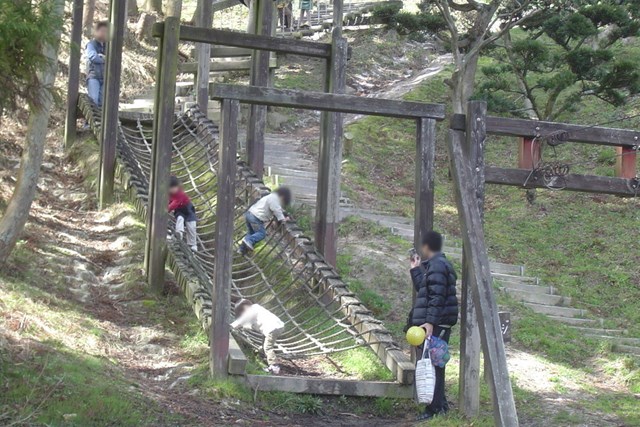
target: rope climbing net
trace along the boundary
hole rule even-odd
[[[350,292],[329,265],[312,261],[322,259],[315,251],[312,243],[294,223],[283,226],[273,222],[268,225],[268,237],[257,247],[252,256],[234,255],[232,275],[232,306],[243,297],[268,308],[285,322],[286,332],[277,340],[276,351],[284,358],[297,358],[343,351],[364,345],[381,346],[386,350],[398,348],[390,334]],[[169,226],[170,240],[169,244],[170,256],[180,264],[189,266],[197,275],[197,289],[187,293],[188,297],[201,299],[207,321],[211,318],[211,293],[214,264],[214,247],[218,154],[218,127],[195,107],[176,117],[173,128],[173,156],[171,173],[181,180],[197,211],[198,251],[194,253],[183,243],[172,236],[173,224]],[[126,171],[139,199],[147,204],[152,152],[152,116],[139,114],[128,116],[122,113],[117,144],[118,159]],[[239,160],[236,190],[234,238],[237,245],[246,231],[243,215],[255,198],[269,191],[244,163]],[[80,101],[80,107],[95,133],[100,131],[100,109],[83,95]],[[257,349],[261,348],[263,338],[257,333],[245,330],[233,332],[240,339]]]

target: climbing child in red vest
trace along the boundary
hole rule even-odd
[[[178,178],[171,175],[169,186],[169,201],[168,210],[174,214],[175,218],[175,232],[177,239],[182,240],[186,229],[186,241],[191,250],[197,252],[197,239],[196,222],[197,220],[195,208],[189,197],[184,191]]]

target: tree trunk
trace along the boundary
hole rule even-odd
[[[54,43],[44,46],[43,51],[48,61],[38,76],[40,84],[39,95],[42,100],[41,106],[37,108],[32,108],[29,118],[26,140],[16,186],[3,217],[0,221],[0,265],[4,264],[15,245],[21,233],[28,218],[31,205],[36,193],[38,177],[43,157],[44,147],[50,113],[53,102],[51,90],[53,88],[57,71],[57,55],[61,33],[61,27],[55,33]],[[66,0],[56,0],[53,13],[62,20]]]
[[[451,89],[451,95],[453,111],[456,114],[465,114],[467,102],[472,97],[475,87],[475,79],[479,55],[475,54],[473,55],[460,55],[460,60],[456,64],[456,69],[452,75],[450,83]]]
[[[95,4],[95,0],[85,0],[83,23],[84,32],[85,37],[90,38],[92,35],[94,24]]]
[[[162,0],[145,0],[145,2],[143,6],[143,10],[150,13],[162,14],[163,10],[162,5]]]

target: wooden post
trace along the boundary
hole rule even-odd
[[[207,115],[208,111],[209,95],[210,66],[211,62],[211,45],[207,43],[200,43],[196,45],[198,65],[198,70],[196,76],[196,100],[201,112]],[[213,15],[212,8],[212,0],[199,0],[201,15],[196,17],[196,26],[207,28],[212,28],[212,19]]]
[[[615,171],[617,177],[625,178],[630,179],[636,177],[637,151],[634,147],[616,147],[616,152],[617,156],[616,160]]]
[[[459,396],[459,405],[463,415],[470,418],[476,417],[479,413],[480,381],[480,364],[481,344],[475,307],[472,296],[473,288],[477,287],[474,281],[473,266],[469,262],[470,255],[467,246],[463,244],[461,306],[460,353]],[[466,136],[463,150],[466,160],[470,163],[474,177],[473,184],[475,191],[475,200],[478,206],[481,218],[483,216],[484,194],[484,147],[486,135],[486,118],[487,106],[485,101],[471,101],[467,103],[466,126]]]
[[[519,148],[518,167],[522,169],[532,169],[536,167],[541,158],[541,146],[534,138],[522,137],[520,140]]]
[[[334,112],[323,112],[321,116],[321,130],[317,196],[315,226],[315,240],[317,248],[323,255],[328,264],[335,266],[337,254],[337,225],[339,218],[339,210],[343,133],[343,114]],[[341,28],[337,27],[333,29],[331,58],[327,62],[327,66],[325,88],[327,92],[340,94],[345,92],[346,82],[347,40],[341,36]]]
[[[145,263],[148,282],[157,293],[163,292],[166,254],[166,246],[168,219],[168,188],[172,159],[173,126],[175,119],[175,90],[178,61],[178,50],[180,26],[180,17],[167,17],[164,24],[164,33],[160,39],[156,84],[156,90],[153,132],[153,144],[147,219],[147,242],[145,256]]]
[[[236,156],[237,152],[239,105],[239,101],[224,99],[222,103],[220,130],[219,161],[215,235],[215,259],[213,288],[211,293],[212,297],[212,318],[210,343],[211,347],[211,358],[210,365],[212,375],[218,377],[227,377],[228,373],[230,307],[230,296],[232,280],[232,269],[235,189],[237,162]]]
[[[125,1],[111,0],[110,7],[110,33],[105,68],[104,91],[102,116],[100,173],[99,186],[99,204],[101,209],[110,204],[113,199],[116,159],[116,145],[118,134],[118,118],[120,83],[122,63],[122,52],[124,41],[124,31],[126,24],[127,11]]]
[[[342,29],[343,19],[343,0],[334,0],[333,3],[333,28],[337,27],[341,29]]]
[[[464,133],[450,129],[448,140],[449,155],[458,211],[468,263],[476,281],[472,293],[480,329],[480,334],[485,361],[490,373],[489,381],[491,390],[495,424],[500,427],[518,427],[518,418],[509,377],[497,306],[494,295],[491,273],[475,186],[476,177],[469,161],[464,154]]]
[[[414,222],[414,247],[418,250],[421,248],[422,238],[426,232],[433,230],[434,218],[434,198],[435,164],[436,124],[435,120],[422,118],[417,120],[416,156],[415,185],[415,193],[416,191]]]
[[[264,142],[267,123],[267,106],[261,105],[251,105],[250,109],[247,133],[247,160],[250,166],[258,178],[262,178],[264,165]],[[252,54],[252,67],[251,72],[250,85],[255,86],[261,86],[265,87],[270,85],[270,71],[269,66],[270,52],[265,50],[254,50]],[[260,35],[271,36],[273,24],[273,0],[254,0],[256,11],[256,21],[255,34]]]
[[[83,12],[84,0],[74,0],[73,6],[72,25],[70,40],[69,71],[69,75],[67,95],[67,106],[65,126],[65,147],[70,147],[75,142],[77,123],[78,99],[80,79],[80,70],[82,33],[83,27]]]

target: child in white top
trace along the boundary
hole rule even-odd
[[[277,364],[277,357],[274,349],[276,340],[285,331],[285,325],[277,316],[265,308],[258,304],[254,304],[250,301],[246,299],[242,299],[237,304],[235,309],[236,319],[230,326],[234,329],[241,328],[250,329],[260,333],[265,337],[264,344],[264,350],[267,360],[268,366],[267,371],[276,375],[280,373],[280,368]]]
[[[285,187],[279,187],[277,190],[263,197],[253,204],[245,214],[245,219],[248,232],[242,240],[239,251],[243,255],[254,249],[255,245],[266,237],[266,231],[265,224],[274,217],[281,223],[289,220],[284,211],[284,207],[288,207],[291,202],[291,191]]]

